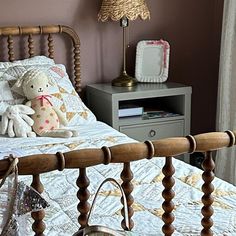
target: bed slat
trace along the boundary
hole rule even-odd
[[[9,58],[8,56],[10,62],[13,62],[15,60],[14,56],[13,43],[13,39],[12,35],[9,35],[7,39],[8,47],[8,54]]]
[[[29,51],[28,49],[29,56],[30,58],[34,56],[34,41],[32,37],[32,34],[29,34],[28,39],[28,47]]]
[[[164,212],[162,216],[162,220],[164,221],[164,226],[163,224],[162,230],[165,236],[171,236],[174,232],[175,228],[172,224],[175,218],[172,212],[174,208],[174,204],[172,200],[174,198],[175,194],[172,188],[174,186],[175,182],[174,178],[172,177],[175,172],[175,169],[172,163],[172,157],[166,157],[165,165],[164,166],[162,170],[163,173],[165,177],[163,178],[162,183],[164,187],[164,189],[162,193],[163,198],[165,199],[162,205]]]
[[[81,78],[80,61],[80,45],[78,44],[74,46],[74,71],[75,85],[76,91],[80,91],[79,92],[83,89],[80,88],[82,87],[81,82]]]
[[[205,153],[207,154],[206,155],[202,165],[204,170],[202,176],[204,183],[202,186],[202,190],[204,194],[202,198],[202,202],[204,206],[203,205],[201,213],[202,211],[203,218],[201,222],[203,229],[201,232],[201,236],[213,236],[213,232],[212,232],[211,228],[213,225],[213,221],[211,218],[212,214],[213,216],[214,211],[212,207],[214,200],[213,196],[210,194],[214,191],[214,187],[212,183],[212,182],[214,178],[214,173],[213,171],[215,167],[215,164],[212,157],[212,153],[213,152],[209,151]]]
[[[43,232],[45,231],[46,227],[45,222],[44,224],[43,220],[45,216],[45,212],[44,210],[40,210],[42,211],[32,212],[31,215],[34,220],[34,223],[32,224],[32,228],[35,233],[36,236],[44,236]],[[42,193],[44,191],[44,187],[40,180],[40,175],[33,175],[33,180],[31,186],[35,189],[40,193]]]
[[[48,50],[49,56],[48,54],[49,58],[54,59],[54,46],[53,39],[51,34],[49,34],[47,39],[48,41]]]
[[[121,173],[121,178],[123,182],[121,186],[122,186],[123,189],[127,200],[128,210],[128,215],[130,228],[131,230],[134,226],[134,223],[132,219],[130,218],[133,216],[134,212],[133,208],[131,207],[134,201],[134,199],[132,195],[131,194],[133,190],[133,186],[132,182],[131,182],[133,178],[133,174],[130,167],[130,162],[126,163],[124,163],[123,171]],[[125,229],[126,229],[125,224],[125,219],[123,219],[121,223],[122,228]],[[123,217],[124,217],[124,207],[121,212]],[[123,198],[121,198],[122,205],[124,203],[123,200]]]
[[[78,210],[80,214],[78,218],[78,221],[81,227],[80,228],[80,229],[85,227],[87,225],[88,213],[90,209],[90,205],[88,202],[89,196],[90,198],[90,193],[88,189],[88,187],[90,183],[89,179],[87,176],[86,172],[86,168],[80,168],[79,171],[79,176],[76,182],[76,183],[79,188],[78,192],[77,193],[77,198],[79,199],[79,203],[77,207]]]

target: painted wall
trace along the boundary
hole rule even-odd
[[[151,21],[145,21],[137,20],[130,23],[129,35],[130,47],[128,53],[127,71],[132,75],[134,74],[135,56],[135,45],[139,40],[148,39],[157,39],[162,38],[168,40],[171,46],[171,51],[169,81],[184,83],[193,87],[192,102],[192,134],[214,130],[215,124],[216,105],[218,70],[218,66],[220,47],[220,40],[221,24],[223,8],[223,0],[151,0],[147,0],[151,13]],[[0,26],[17,25],[64,24],[72,27],[77,31],[80,36],[82,45],[81,50],[82,79],[84,85],[97,82],[107,82],[118,76],[122,66],[122,32],[118,22],[113,22],[103,23],[97,22],[97,14],[102,0],[39,0],[41,1],[30,0],[12,1],[2,0],[0,6]],[[63,61],[64,54],[60,54],[56,56],[60,61]]]

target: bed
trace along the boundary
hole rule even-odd
[[[108,177],[112,177],[118,180],[123,188],[128,202],[129,221],[134,235],[224,235],[230,236],[236,235],[236,187],[214,177],[214,167],[213,154],[214,150],[234,146],[236,132],[232,131],[206,133],[193,136],[170,138],[152,141],[138,142],[117,131],[105,124],[94,119],[92,113],[89,122],[73,123],[73,127],[79,131],[80,136],[67,139],[59,138],[16,138],[0,137],[0,176],[4,175],[10,164],[9,159],[4,158],[12,154],[19,157],[18,169],[21,180],[33,186],[37,191],[41,193],[50,204],[48,209],[32,213],[32,218],[28,219],[26,230],[28,235],[71,235],[79,229],[85,227],[92,198],[99,184]],[[35,36],[47,35],[48,54],[46,60],[53,60],[54,53],[53,35],[65,36],[71,39],[72,44],[68,43],[68,52],[72,52],[73,56],[69,56],[68,71],[73,70],[72,82],[77,93],[81,94],[80,61],[80,44],[79,37],[69,26],[0,27],[0,36],[6,39],[9,62],[15,61],[14,47],[14,36],[24,37],[27,47],[28,57],[35,61],[35,42],[45,44],[44,40],[33,41]],[[105,187],[99,195],[99,199],[91,223],[108,225],[114,228],[124,227],[124,214],[120,200],[120,196],[114,186],[110,184]],[[205,152],[205,158],[203,165],[204,172],[177,159],[179,155],[193,152]],[[82,105],[86,112],[92,112],[84,105]],[[7,185],[0,190],[7,193]],[[88,117],[86,113],[82,112],[82,117]],[[0,217],[3,213],[0,209]]]

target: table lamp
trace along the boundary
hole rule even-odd
[[[119,77],[112,80],[112,85],[115,86],[129,87],[133,86],[137,84],[137,79],[134,78],[128,75],[126,71],[126,28],[127,28],[129,24],[129,20],[134,20],[138,18],[139,16],[142,20],[149,19],[150,19],[150,13],[146,4],[145,0],[103,0],[102,5],[100,11],[98,15],[98,20],[102,21],[103,22],[107,21],[109,18],[114,21],[120,21],[120,25],[123,29],[123,69],[122,73]]]

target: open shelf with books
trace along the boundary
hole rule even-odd
[[[120,120],[131,118],[131,117],[134,118],[139,115],[138,119],[147,120],[153,119],[168,118],[175,117],[179,118],[184,115],[183,96],[179,95],[177,96],[157,97],[151,98],[120,101],[119,104],[118,116]]]

